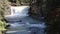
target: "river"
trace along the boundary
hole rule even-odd
[[[20,13],[16,11],[17,9],[15,9],[15,11],[17,13],[13,14],[13,10],[11,10],[12,12],[12,13],[9,18],[9,15],[5,17],[7,21],[7,19],[9,23],[11,26],[10,26],[10,29],[6,32],[7,34],[34,34],[33,32],[37,32],[35,34],[47,34],[44,32],[44,30],[46,26],[45,26],[45,23],[41,21],[38,21],[39,20],[33,19],[32,17],[29,16],[27,16],[28,15],[27,13],[29,13],[27,12],[29,10],[25,8],[25,10],[23,9],[22,8],[24,8],[24,7],[21,7]],[[16,17],[18,15],[19,17]],[[23,12],[22,10],[24,10]],[[13,16],[11,16],[11,15],[13,15]],[[19,17],[21,17],[19,18]],[[22,17],[24,17],[22,18]],[[15,7],[16,8],[16,7]],[[20,9],[20,8],[19,8]],[[17,14],[17,15],[16,15]],[[18,14],[19,14],[19,15]],[[25,15],[26,14],[26,15]],[[14,15],[15,15],[15,16]],[[12,17],[12,18],[11,18]],[[18,20],[17,20],[18,19]]]

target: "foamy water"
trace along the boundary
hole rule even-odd
[[[29,28],[29,27],[37,27],[37,28],[40,28],[40,31],[37,34],[46,34],[44,33],[44,30],[46,26],[45,26],[45,23],[43,22],[38,21],[30,17],[28,17],[29,15],[28,15],[28,9],[29,9],[29,6],[19,6],[19,7],[16,7],[15,6],[13,7],[13,6],[11,6],[11,15],[6,15],[6,18],[8,21],[19,21],[19,20],[22,20],[23,21],[18,23],[18,22],[12,22],[11,23],[9,22],[10,25],[12,26],[10,26],[10,29],[13,30],[14,32],[12,32],[13,34],[16,34],[18,31],[16,32],[16,30],[19,30],[19,33],[18,34],[21,34],[20,32],[24,33],[25,34],[25,30],[27,30],[27,28]],[[37,24],[30,24],[30,23],[37,23]],[[30,31],[27,31],[30,32],[29,34],[33,31],[30,30]],[[23,24],[20,24],[20,23],[23,23]],[[21,31],[24,30],[24,32]],[[38,23],[40,23],[39,25]],[[14,33],[15,31],[16,33]],[[10,32],[11,33],[11,31]],[[43,17],[42,17],[43,18]]]

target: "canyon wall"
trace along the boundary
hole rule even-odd
[[[44,17],[46,13],[46,2],[48,1],[44,0],[31,0],[30,3],[30,13],[29,11],[30,16],[34,17],[35,18],[40,20],[41,18],[39,17]]]
[[[48,27],[46,28],[47,34],[60,34],[60,30],[59,32],[60,28],[60,0],[31,0],[30,3],[30,8],[31,6],[30,10],[29,14],[30,12],[30,16],[34,17],[32,18],[41,19],[38,17],[42,17],[40,16],[44,17],[44,20],[46,24]]]

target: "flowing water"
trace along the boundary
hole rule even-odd
[[[11,26],[10,26],[10,29],[7,31],[7,34],[45,34],[44,30],[46,26],[45,26],[45,23],[44,22],[38,21],[38,20],[34,19],[33,18],[29,17],[29,15],[28,15],[28,9],[30,8],[28,6],[20,6],[20,8],[19,7],[11,7],[11,15],[10,16],[9,15],[6,17],[6,20],[8,20],[9,21],[9,23]],[[11,16],[11,15],[13,15]],[[34,33],[35,32],[35,33]]]

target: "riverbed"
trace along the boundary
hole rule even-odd
[[[45,31],[45,27],[46,27],[44,22],[40,20],[37,20],[31,17],[31,15],[30,17],[28,13],[29,7],[30,6],[17,6],[19,7],[12,6],[11,9],[11,14],[9,15],[5,15],[5,18],[11,26],[9,28],[6,33],[9,34],[34,34],[35,31],[35,34],[45,34],[44,29]]]
[[[32,26],[31,27],[35,27],[36,26],[36,24],[38,25],[37,28],[40,28],[41,30],[40,30],[40,33],[45,34],[45,33],[43,33],[44,32],[44,28],[41,27],[45,27],[45,25],[41,23],[44,23],[44,22],[39,21],[28,16],[28,17],[25,17],[20,19],[21,20],[21,22],[8,22],[13,25],[10,27],[10,30],[7,31],[7,34],[28,34],[31,33],[31,30],[30,29],[28,30],[29,27],[31,26],[29,24],[32,24]],[[42,26],[39,26],[39,24]],[[34,26],[33,24],[35,24]],[[38,26],[39,26],[39,27]]]

